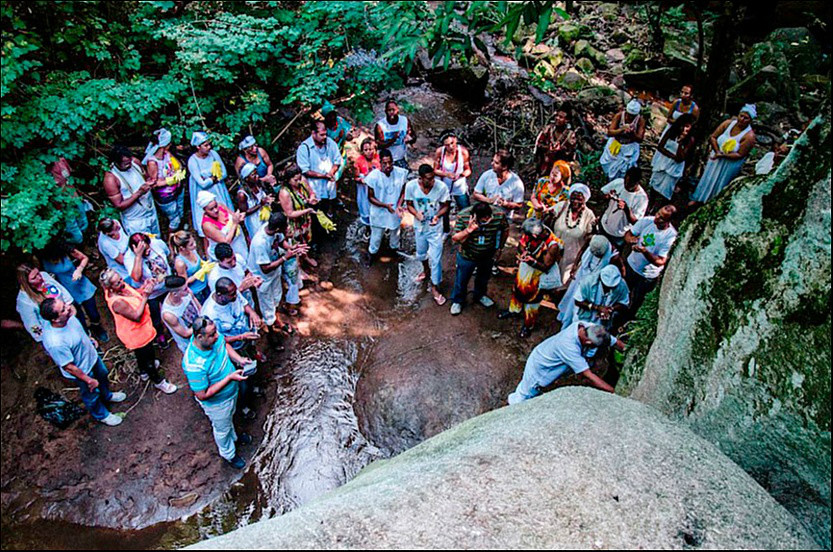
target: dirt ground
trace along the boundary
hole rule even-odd
[[[61,379],[44,350],[21,332],[5,333],[2,357],[2,442],[0,489],[3,548],[46,546],[77,548],[143,548],[161,546],[170,523],[201,510],[235,485],[244,475],[218,458],[208,421],[189,391],[180,367],[180,353],[174,345],[159,355],[167,377],[181,389],[169,397],[140,381],[131,362],[112,362],[128,354],[118,345],[104,304],[98,305],[113,339],[103,346],[114,389],[127,392],[128,400],[115,411],[130,411],[122,425],[111,429],[84,417],[65,430],[59,430],[35,415],[34,390],[41,385],[76,400],[79,394]],[[505,271],[490,281],[489,294],[498,304],[490,309],[470,304],[459,317],[450,316],[449,306],[436,306],[424,285],[413,283],[421,268],[416,261],[388,255],[368,270],[359,263],[366,246],[358,239],[354,208],[347,193],[345,211],[337,215],[338,233],[321,251],[320,279],[335,284],[331,291],[311,286],[304,293],[301,317],[292,320],[298,330],[283,355],[273,353],[264,339],[258,346],[271,357],[265,368],[266,398],[259,400],[257,421],[236,423],[256,440],[241,452],[248,461],[273,445],[262,441],[269,412],[281,411],[286,419],[299,415],[290,375],[286,362],[292,351],[326,339],[348,340],[361,345],[355,365],[359,375],[353,406],[363,434],[385,456],[393,455],[461,421],[500,406],[521,377],[524,359],[535,345],[558,329],[553,309],[542,308],[538,330],[527,340],[518,339],[518,320],[498,321],[495,315],[508,303],[513,277]],[[413,116],[417,128],[452,128],[466,122],[456,115],[460,107],[445,100],[444,111],[424,109]],[[445,247],[443,292],[448,295],[454,282],[454,252],[449,241]],[[436,138],[424,131],[415,147],[414,167],[429,156]],[[307,473],[306,485],[293,505],[323,492]],[[489,157],[474,158],[474,175],[488,168]],[[502,261],[511,266],[516,227]],[[259,469],[260,486],[269,486],[270,472]],[[418,89],[413,102],[437,102],[436,97],[420,98]],[[406,229],[403,243],[412,249],[411,231]],[[291,419],[290,428],[304,421]]]

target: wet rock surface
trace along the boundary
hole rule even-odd
[[[291,548],[717,548],[816,548],[796,520],[742,470],[707,442],[641,403],[588,389],[570,388],[479,416],[433,438],[391,460],[371,464],[351,482],[315,502],[282,517],[258,523],[195,546],[200,549]]]

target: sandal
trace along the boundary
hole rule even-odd
[[[433,296],[433,298],[435,302],[438,306],[443,306],[447,301],[446,297],[442,295],[435,295],[437,296]]]
[[[281,328],[282,331],[288,335],[293,335],[295,331],[293,327],[289,324],[285,322]]]

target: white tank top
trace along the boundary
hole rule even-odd
[[[752,128],[751,124],[736,135],[732,137],[731,132],[736,124],[737,120],[732,120],[726,129],[717,139],[718,146],[720,150],[726,153],[733,153],[738,151],[741,140]],[[724,145],[731,140],[734,140],[734,144],[731,145],[728,151],[724,150]]]
[[[407,131],[407,118],[400,114],[396,125],[391,125],[385,116],[377,122],[383,133],[384,138],[386,141],[390,139],[397,133],[401,133],[400,137],[388,149],[391,151],[394,162],[406,158],[405,136]]]
[[[166,299],[162,304],[161,313],[170,313],[174,315],[182,326],[188,328],[194,320],[200,313],[199,303],[191,296],[187,299],[183,299],[179,305],[170,305]],[[188,347],[189,340],[181,336],[175,332],[163,317],[163,321],[165,325],[169,330],[179,348],[183,351]]]
[[[451,173],[455,175],[454,181],[461,175],[464,169],[464,164],[461,147],[458,144],[456,157],[450,163],[448,158],[446,155],[446,148],[443,146],[441,157],[441,165],[443,171]],[[449,185],[449,182],[445,183]]]
[[[115,165],[111,165],[110,172],[119,180],[120,192],[124,199],[130,198],[143,184],[145,180],[138,166],[133,162],[130,169],[123,172],[117,169]],[[142,220],[155,213],[151,194],[147,193],[129,207],[121,212],[121,217],[125,222]]]

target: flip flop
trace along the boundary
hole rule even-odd
[[[447,303],[447,298],[441,295],[437,296],[434,296],[433,298],[435,302],[438,306],[442,306]]]
[[[414,282],[416,282],[416,283],[424,281],[426,277],[426,275],[424,272],[415,277]]]

